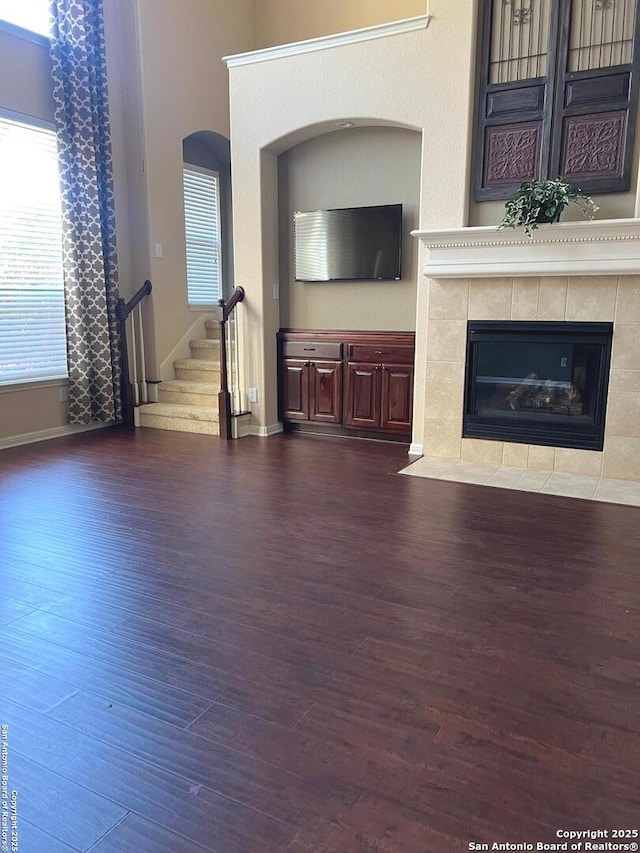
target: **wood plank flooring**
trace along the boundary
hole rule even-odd
[[[558,829],[639,829],[640,805],[640,509],[396,475],[407,460],[405,446],[295,435],[226,443],[207,437],[142,429],[130,434],[116,429],[0,452],[0,721],[7,731],[9,788],[18,790],[19,853],[446,853],[472,849],[471,842],[558,842]]]

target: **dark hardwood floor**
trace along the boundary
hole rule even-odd
[[[292,436],[223,443],[209,437],[145,430],[130,434],[113,430],[0,452],[0,660],[2,675],[0,723],[7,725],[9,790],[18,790],[19,853],[285,853],[441,853],[474,849],[470,842],[559,842],[557,830],[638,829],[640,809],[640,511],[635,508],[396,475],[407,459],[404,445]]]

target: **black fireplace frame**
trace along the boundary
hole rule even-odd
[[[467,324],[467,338],[462,438],[470,438],[599,451],[603,449],[613,330],[613,323],[606,322],[596,323],[553,321],[475,321],[469,320]],[[507,423],[500,418],[474,414],[475,406],[474,378],[476,374],[477,344],[483,341],[500,342],[512,342],[514,330],[532,343],[545,343],[557,341],[559,332],[566,339],[576,338],[576,343],[601,345],[602,349],[595,404],[595,413],[592,423],[581,427],[557,425],[543,425],[534,419],[525,419]]]

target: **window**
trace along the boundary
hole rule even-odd
[[[0,21],[5,21],[49,38],[49,0],[0,0]]]
[[[5,384],[63,377],[67,375],[65,321],[62,263],[61,210],[56,139],[52,130],[28,124],[0,115],[0,276],[0,383]]]
[[[521,182],[536,178],[563,178],[589,193],[626,192],[630,187],[640,71],[640,23],[636,0],[482,0],[480,31],[480,81],[476,143],[476,200],[508,198]]]
[[[219,175],[215,172],[190,165],[183,168],[187,273],[188,305],[194,307],[208,307],[215,306],[222,295],[220,206]]]

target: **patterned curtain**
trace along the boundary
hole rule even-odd
[[[69,382],[69,422],[79,424],[119,420],[121,416],[119,356],[115,307],[118,295],[113,181],[102,0],[51,0],[51,50],[56,131],[58,140],[63,210],[63,246]]]

